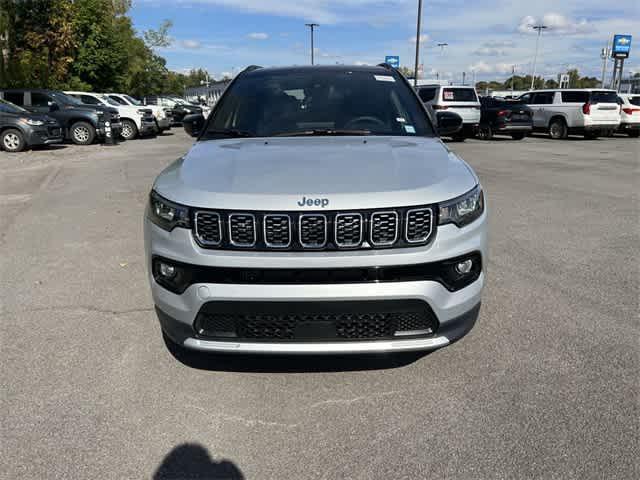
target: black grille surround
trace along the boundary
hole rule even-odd
[[[396,339],[402,337],[422,337],[434,334],[438,328],[437,318],[427,303],[419,300],[379,300],[373,301],[297,302],[249,302],[213,301],[204,304],[197,315],[193,326],[199,338],[207,339],[261,341],[296,341],[300,342],[329,341],[380,340]]]
[[[288,212],[268,211],[239,211],[194,209],[192,215],[193,225],[192,234],[200,247],[230,250],[287,251],[330,251],[363,249],[406,248],[427,245],[435,236],[437,228],[437,205],[379,209],[373,210]]]

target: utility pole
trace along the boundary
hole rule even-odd
[[[534,85],[536,72],[536,68],[537,58],[538,54],[539,42],[541,35],[542,30],[549,28],[545,25],[540,24],[538,25],[528,25],[532,28],[538,32],[536,41],[535,56],[534,54],[533,68],[531,84],[531,90],[534,90]]]
[[[311,42],[311,65],[314,65],[314,28],[319,26],[319,24],[315,23],[306,23],[308,24],[304,24],[310,28]]]
[[[418,79],[419,55],[421,29],[422,2],[422,0],[418,0],[417,24],[416,43],[415,57],[414,74],[414,87],[417,87]]]
[[[603,61],[601,80],[601,88],[605,88],[606,78],[606,71],[608,62],[608,58],[611,52],[610,47],[607,42],[607,44],[601,51],[601,52],[600,56]]]
[[[512,65],[512,69],[511,86],[511,96],[513,99],[514,95],[514,91],[515,75],[515,65]]]

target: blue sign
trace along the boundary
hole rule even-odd
[[[385,56],[385,62],[394,68],[399,68],[400,65],[399,56]]]
[[[631,35],[625,35],[615,34],[613,40],[612,57],[617,58],[628,58],[629,56],[632,37]]]

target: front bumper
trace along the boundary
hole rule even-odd
[[[194,283],[181,294],[173,293],[156,283],[151,270],[152,257],[157,256],[188,264],[217,267],[242,268],[291,268],[302,269],[389,266],[437,262],[476,252],[482,255],[483,266],[487,261],[487,211],[478,220],[461,229],[453,225],[439,226],[435,239],[425,247],[368,251],[313,252],[260,252],[208,250],[199,247],[188,230],[179,228],[166,232],[145,218],[145,246],[152,295],[163,331],[176,343],[187,348],[206,351],[254,353],[372,353],[428,350],[442,347],[461,337],[471,329],[477,317],[485,280],[484,272],[471,284],[457,291],[451,291],[436,280],[391,282],[304,284],[274,284]],[[199,337],[194,328],[196,316],[206,302],[236,302],[240,305],[249,302],[320,302],[381,301],[385,300],[420,300],[429,305],[439,324],[434,334],[420,338],[372,340],[279,341],[213,340]]]
[[[155,130],[155,122],[152,120],[146,120],[146,119],[141,121],[141,124],[139,130],[139,134],[143,136],[152,134]]]
[[[630,131],[636,130],[640,130],[640,123],[621,123],[619,129],[619,131],[625,132]]]
[[[514,132],[530,132],[533,130],[533,126],[530,124],[519,125],[507,124],[500,124],[496,126],[497,131]]]
[[[157,125],[157,127],[161,130],[166,130],[171,128],[172,124],[172,118],[168,116],[163,117],[165,118],[161,118],[155,117],[155,121]]]
[[[52,127],[48,128],[44,127],[38,127],[28,130],[25,143],[31,146],[57,144],[63,142],[63,130],[59,127]]]

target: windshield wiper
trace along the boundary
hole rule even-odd
[[[209,129],[205,132],[205,136],[214,135],[223,135],[231,137],[253,137],[254,135],[250,132],[241,130],[233,129]]]
[[[313,130],[296,131],[280,133],[273,135],[277,137],[292,136],[355,136],[368,135],[372,132],[368,130],[362,130],[330,129],[311,129]]]

